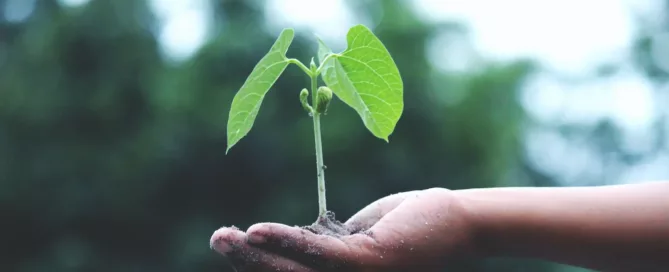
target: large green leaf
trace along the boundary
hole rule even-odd
[[[327,86],[344,102],[357,111],[366,127],[373,135],[386,141],[398,122],[403,110],[403,83],[397,67],[388,51],[380,40],[366,27],[362,25],[356,25],[350,29],[347,35],[347,49],[336,57],[332,57],[323,64],[322,77]],[[331,50],[319,39],[318,59],[322,62],[328,54],[332,54]]]
[[[252,127],[263,100],[266,94],[283,72],[289,63],[286,53],[294,37],[294,29],[284,29],[279,36],[267,54],[259,61],[250,74],[241,88],[236,94],[232,102],[227,127],[227,137],[228,145],[226,153],[242,138],[248,134]]]

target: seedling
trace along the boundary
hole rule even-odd
[[[233,99],[227,126],[227,134],[228,146],[225,154],[242,138],[248,134],[258,113],[264,97],[289,64],[296,64],[311,80],[311,92],[312,104],[308,103],[309,90],[303,88],[299,94],[300,104],[313,120],[315,144],[319,212],[317,222],[305,228],[317,233],[337,236],[350,234],[326,207],[325,181],[325,169],[321,136],[321,117],[325,115],[334,95],[357,112],[366,128],[376,137],[387,142],[403,111],[403,83],[398,70],[391,56],[381,41],[364,25],[357,25],[349,29],[347,36],[347,47],[342,53],[333,53],[323,41],[317,38],[318,46],[317,57],[320,63],[317,67],[312,56],[309,68],[297,59],[287,57],[286,53],[294,37],[294,30],[289,28],[283,30],[267,54],[260,60]],[[325,86],[318,86],[318,76],[322,78]]]

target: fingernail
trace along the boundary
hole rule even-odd
[[[261,244],[266,242],[266,238],[264,236],[254,233],[252,233],[248,235],[248,239],[249,243],[256,244]]]

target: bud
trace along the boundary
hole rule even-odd
[[[311,106],[309,104],[307,100],[309,94],[307,89],[305,87],[300,93],[300,101],[302,105],[303,108],[310,114],[312,114],[313,110]]]
[[[321,114],[323,114],[327,113],[327,110],[331,100],[332,100],[333,94],[330,88],[323,86],[318,88],[316,100],[316,111]]]
[[[313,72],[317,70],[317,66],[316,65],[313,57],[312,56],[310,63],[310,68],[312,72]]]

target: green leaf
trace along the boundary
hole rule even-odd
[[[264,97],[289,64],[286,53],[294,37],[294,29],[284,29],[279,36],[267,54],[259,61],[250,74],[241,88],[236,94],[232,102],[227,127],[227,136],[228,146],[225,154],[242,138],[248,134],[252,127],[261,105]]]
[[[403,83],[398,69],[390,54],[381,41],[366,27],[362,25],[356,25],[350,29],[347,35],[347,49],[335,57],[331,57],[322,65],[321,76],[328,87],[344,102],[357,111],[366,127],[373,135],[388,142],[388,138],[393,131],[403,111]],[[318,59],[322,62],[328,54],[333,52],[319,39]]]

